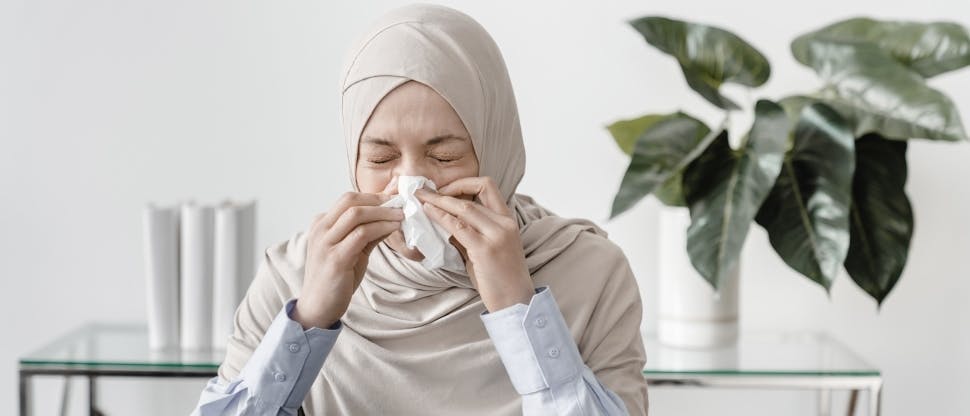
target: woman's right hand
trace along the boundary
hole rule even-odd
[[[394,197],[387,190],[379,194],[348,192],[342,196],[329,212],[317,215],[314,219],[307,235],[307,254],[303,286],[291,317],[305,328],[316,327],[325,329],[336,323],[347,310],[352,296],[362,280],[371,251],[385,238],[400,228],[404,216],[402,209],[378,206]]]

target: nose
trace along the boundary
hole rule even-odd
[[[434,171],[428,162],[425,157],[408,157],[402,158],[402,162],[398,164],[394,172],[394,176],[423,176],[433,180]]]

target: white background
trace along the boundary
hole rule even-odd
[[[339,69],[345,51],[375,17],[399,2],[239,1],[1,0],[0,11],[0,314],[5,320],[0,341],[0,415],[16,412],[16,357],[87,321],[141,321],[145,319],[140,212],[145,201],[168,203],[190,197],[206,203],[226,197],[259,199],[259,249],[293,235],[349,188],[337,112]],[[773,61],[772,80],[749,98],[780,96],[817,87],[815,75],[792,60],[787,44],[795,35],[838,19],[861,14],[890,18],[970,21],[970,3],[945,0],[906,2],[823,0],[795,2],[677,0],[662,2],[449,2],[481,21],[504,51],[517,94],[528,154],[528,170],[520,189],[561,215],[587,217],[603,224],[628,255],[637,273],[646,306],[645,329],[655,327],[656,202],[650,199],[616,221],[606,222],[609,205],[627,163],[603,127],[615,119],[682,108],[713,123],[718,112],[687,88],[674,61],[647,46],[624,21],[647,14],[663,14],[728,27],[760,48]],[[832,333],[885,372],[884,415],[969,415],[970,283],[970,191],[970,145],[911,142],[909,190],[917,220],[910,260],[899,285],[880,310],[843,274],[830,294],[794,273],[772,252],[760,227],[751,232],[743,258],[742,329],[824,330]],[[812,414],[816,397],[809,392],[656,390],[650,392],[651,414]],[[186,414],[193,407],[204,380],[149,382],[117,379],[103,382],[100,397],[107,414]],[[937,77],[931,83],[951,95],[970,124],[970,69]],[[61,384],[51,378],[36,382],[37,414],[54,414]],[[73,409],[82,405],[83,384],[75,383]]]

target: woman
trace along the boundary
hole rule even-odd
[[[622,252],[591,221],[560,218],[514,190],[524,174],[524,150],[515,100],[503,58],[493,40],[477,22],[460,12],[441,6],[415,5],[393,10],[377,23],[346,61],[342,91],[342,116],[353,191],[343,196],[327,213],[316,216],[308,230],[268,249],[253,282],[235,315],[234,331],[218,376],[209,381],[194,414],[296,414],[300,406],[309,415],[417,415],[440,414],[483,415],[645,415],[647,405],[646,384],[641,372],[646,359],[639,331],[642,308],[636,281]],[[406,245],[401,230],[402,210],[383,205],[394,196],[398,176],[424,176],[438,186],[438,193],[423,189],[415,193],[428,217],[447,230],[464,263],[464,270],[424,268],[422,253]]]

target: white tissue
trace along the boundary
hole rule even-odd
[[[402,230],[406,245],[410,248],[416,248],[425,256],[421,263],[426,269],[433,270],[440,268],[461,272],[465,271],[464,263],[458,251],[449,241],[451,234],[441,226],[429,219],[422,208],[421,201],[414,196],[415,191],[422,188],[427,188],[437,193],[437,188],[433,181],[423,176],[398,176],[398,195],[381,206],[402,208],[405,217],[402,223]]]

